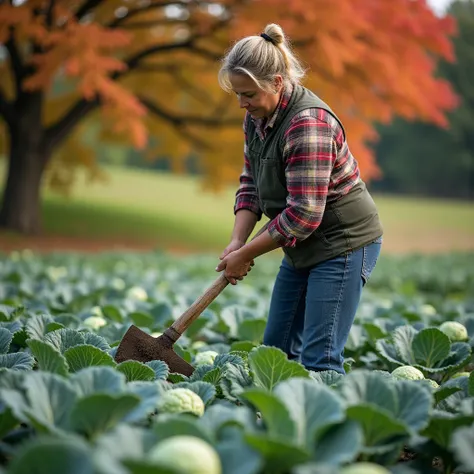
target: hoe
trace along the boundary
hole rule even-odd
[[[194,367],[187,362],[174,351],[173,346],[185,331],[223,290],[229,283],[223,272],[206,291],[177,319],[173,323],[163,334],[156,338],[143,331],[134,325],[131,325],[125,334],[116,352],[115,361],[118,363],[128,360],[134,360],[142,362],[147,362],[153,360],[161,360],[167,363],[171,373],[178,373],[189,376],[194,372]],[[252,240],[254,239],[266,229],[267,224],[259,230]]]

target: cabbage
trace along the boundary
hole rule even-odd
[[[422,304],[420,308],[421,312],[427,315],[432,316],[436,315],[436,310],[432,305],[428,304]]]
[[[100,317],[104,317],[103,311],[102,310],[100,306],[93,306],[90,311],[91,315],[94,316]]]
[[[439,384],[435,381],[431,379],[425,379],[426,381],[432,388],[437,389],[439,388]]]
[[[199,366],[200,365],[208,364],[213,365],[214,361],[218,354],[217,352],[211,350],[207,350],[209,351],[198,352],[195,357],[194,360],[195,365]]]
[[[457,342],[464,341],[468,340],[468,333],[466,327],[460,323],[455,321],[446,321],[440,325],[439,329],[448,336],[451,342]]]
[[[451,377],[452,379],[466,376],[467,377],[471,376],[470,375],[470,372],[463,371],[465,372],[460,372],[455,374]]]
[[[152,462],[162,467],[167,467],[172,470],[174,469],[185,474],[222,474],[222,468],[219,456],[213,446],[201,439],[193,436],[183,435],[178,435],[166,439],[160,442],[151,449],[148,454],[148,459]]]
[[[20,260],[21,259],[21,255],[19,251],[14,250],[12,251],[11,251],[9,255],[9,259],[14,262],[16,262]]]
[[[68,271],[66,267],[62,266],[56,267],[52,266],[48,266],[50,267],[47,267],[45,272],[53,282],[56,282],[62,278],[64,278],[68,275]]]
[[[83,321],[83,325],[88,328],[95,330],[97,330],[107,324],[107,322],[103,317],[97,316],[90,316]]]
[[[391,374],[394,378],[399,379],[415,380],[419,380],[424,379],[424,374],[420,370],[416,368],[411,366],[405,365],[406,366],[397,367]]]
[[[26,248],[21,251],[21,255],[24,261],[25,260],[33,259],[35,255],[33,251],[30,249]]]
[[[123,279],[119,278],[114,278],[111,280],[110,287],[116,290],[121,290],[125,289],[126,285],[125,281]]]
[[[199,340],[197,341],[196,341],[191,344],[191,348],[196,351],[207,345],[204,341]]]
[[[179,387],[165,392],[158,403],[158,408],[160,412],[167,413],[191,413],[199,417],[204,414],[205,406],[203,401],[200,396],[191,390],[183,387]]]
[[[134,300],[144,301],[147,300],[148,296],[146,291],[142,288],[137,286],[132,286],[127,292],[127,298]]]
[[[372,463],[368,462],[360,462],[342,468],[340,471],[340,474],[390,474],[390,471],[384,467],[377,464]]]

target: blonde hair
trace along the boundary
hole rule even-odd
[[[261,36],[248,36],[238,41],[223,58],[221,67],[218,76],[218,81],[223,90],[229,93],[232,89],[229,78],[229,73],[247,74],[256,84],[259,88],[268,91],[275,92],[272,87],[273,81],[276,75],[282,75],[284,85],[299,83],[305,74],[305,70],[292,51],[289,43],[281,27],[276,24],[268,24],[265,28],[263,33],[268,39]]]

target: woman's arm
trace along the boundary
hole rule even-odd
[[[243,207],[236,212],[234,225],[231,237],[231,241],[236,241],[245,244],[245,243],[252,232],[258,220],[258,216],[252,211]]]
[[[286,133],[285,147],[283,152],[286,165],[285,173],[288,193],[286,207],[269,225],[269,230],[271,237],[283,246],[294,247],[299,241],[303,241],[313,233],[321,223],[324,213],[331,178],[338,154],[337,142],[340,137],[336,137],[333,129],[326,119],[327,111],[317,109],[299,117],[293,121]]]
[[[269,223],[268,230],[256,239],[242,247],[239,251],[243,259],[253,259],[276,248],[286,246],[291,247],[308,237],[319,225],[324,213],[330,178],[337,155],[337,149],[336,140],[341,138],[335,136],[332,128],[324,119],[325,111],[317,110],[310,114],[301,116],[293,121],[286,133],[284,156],[286,164],[285,173],[288,192],[287,205],[285,209]]]
[[[244,162],[242,171],[239,180],[239,187],[237,191],[234,206],[235,221],[229,245],[224,249],[219,258],[222,260],[230,253],[236,251],[244,245],[252,232],[257,222],[261,219],[262,213],[260,208],[258,194],[250,164],[247,154],[247,137],[246,126],[248,117],[246,116],[244,120],[243,128],[244,136]]]
[[[237,251],[241,259],[246,262],[250,261],[259,256],[281,247],[281,245],[272,238],[268,230],[265,230],[262,234],[243,246]]]
[[[325,208],[331,175],[337,156],[337,142],[341,137],[335,137],[333,129],[325,118],[326,112],[318,109],[310,114],[303,115],[295,119],[286,133],[285,140],[284,157],[286,164],[285,172],[288,194],[285,209],[269,223],[268,228],[262,235],[231,253],[217,266],[220,271],[228,265],[226,270],[231,276],[245,275],[246,263],[259,256],[269,252],[279,247],[294,247],[298,241],[304,241],[321,223]]]

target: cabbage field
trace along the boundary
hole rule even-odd
[[[345,376],[332,372],[311,372],[276,348],[261,345],[271,290],[279,262],[278,258],[260,258],[247,278],[236,286],[228,286],[178,341],[174,349],[197,369],[190,378],[171,372],[164,361],[115,363],[114,355],[121,338],[132,323],[156,337],[190,306],[217,277],[215,256],[174,257],[160,253],[114,253],[91,255],[67,254],[37,255],[25,250],[0,257],[0,473],[6,474],[293,474],[474,473],[474,254],[398,257],[383,255],[365,291],[346,349]]]

